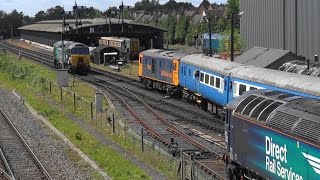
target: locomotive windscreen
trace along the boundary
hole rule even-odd
[[[72,48],[71,50],[71,54],[80,54],[85,55],[89,54],[89,48],[85,47],[86,48],[83,47],[81,48]]]

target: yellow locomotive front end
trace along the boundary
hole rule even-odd
[[[84,46],[78,47],[76,46],[71,49],[71,51],[69,61],[70,67],[69,71],[72,73],[76,73],[76,72],[84,74],[86,74],[89,72],[90,68],[90,57],[89,48]]]

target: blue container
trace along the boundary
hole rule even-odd
[[[221,34],[211,34],[211,43],[212,51],[214,52],[218,52],[220,40],[221,40],[222,36]],[[206,33],[202,35],[202,49],[204,53],[208,54],[210,49],[210,38],[208,33]]]

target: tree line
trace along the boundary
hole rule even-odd
[[[166,4],[160,5],[158,0],[142,0],[137,2],[136,2],[133,8],[125,11],[125,18],[128,18],[128,11],[133,10],[145,10],[145,12],[153,13],[161,10],[176,13],[169,13],[167,18],[161,19],[155,15],[150,24],[156,26],[161,27],[169,31],[164,36],[166,43],[174,44],[176,43],[180,44],[195,45],[195,40],[194,38],[196,34],[200,35],[208,32],[208,22],[205,20],[192,24],[190,23],[191,17],[186,15],[186,11],[196,8],[191,3],[183,2],[177,2],[174,0],[169,0]],[[12,26],[13,36],[19,36],[20,32],[16,29],[19,27],[43,20],[54,20],[61,19],[61,13],[63,8],[60,6],[56,6],[48,9],[46,11],[42,10],[36,13],[34,17],[30,17],[14,9],[10,14],[0,10],[0,34],[6,38],[10,37],[10,26]],[[225,16],[230,16],[231,12],[237,14],[239,11],[239,0],[227,0],[227,9],[224,17],[221,17],[212,21],[211,31],[215,33],[229,34],[230,30],[230,19],[226,19]],[[83,10],[78,10],[78,14],[80,19],[89,18],[99,18],[106,17],[108,13],[108,10],[103,12],[97,9],[91,7]],[[207,8],[211,5],[208,0],[202,0],[204,1],[199,5]],[[236,21],[236,29],[239,29],[239,19],[237,16]],[[66,19],[73,19],[74,15],[66,15]],[[113,7],[115,11],[118,7]],[[179,18],[177,18],[176,14],[179,14]],[[118,18],[119,14],[114,17]],[[239,30],[235,31],[239,33]],[[224,44],[229,44],[225,42]]]
[[[154,17],[149,24],[156,26],[162,27],[168,31],[165,35],[165,42],[169,44],[180,44],[195,45],[195,40],[197,34],[199,39],[201,35],[209,32],[208,22],[205,18],[196,23],[191,24],[191,17],[186,15],[186,11],[187,9],[180,5],[176,15],[172,13],[169,13],[167,19],[159,20],[155,14]],[[221,17],[212,19],[211,24],[211,33],[219,33],[223,35],[221,46],[221,51],[227,51],[230,46],[230,36],[231,22],[230,18],[232,12],[235,16],[235,49],[240,50],[243,43],[240,37],[240,19],[237,15],[239,12],[239,0],[228,0],[225,14]],[[205,0],[199,5],[207,8],[210,6],[209,0]],[[182,3],[177,3],[173,0],[171,0],[164,5],[169,4],[180,4]],[[144,0],[144,2],[149,6],[151,5],[145,2],[156,2],[156,0]],[[179,18],[176,17],[178,13]],[[140,8],[141,3],[139,3]]]

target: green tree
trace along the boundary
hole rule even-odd
[[[22,12],[18,12],[18,11],[14,9],[11,13],[7,15],[6,19],[8,23],[8,25],[9,23],[11,27],[12,25],[12,30],[13,36],[17,36],[20,35],[20,31],[17,29],[23,25],[23,18],[24,16]],[[11,32],[10,27],[6,27],[8,28],[8,32]]]
[[[226,52],[230,53],[230,47],[231,43],[230,38],[230,30],[226,30],[222,35],[222,39],[220,40],[219,47],[219,52]],[[242,49],[244,44],[243,40],[240,35],[240,32],[237,28],[234,33],[235,47],[235,52],[240,52]]]
[[[180,16],[179,20],[176,25],[175,34],[175,40],[179,43],[184,44],[185,42],[185,40],[189,24],[188,17],[184,14],[186,13],[182,13]]]
[[[42,11],[37,12],[35,15],[35,20],[36,22],[46,20],[46,15],[45,11],[42,10]]]

